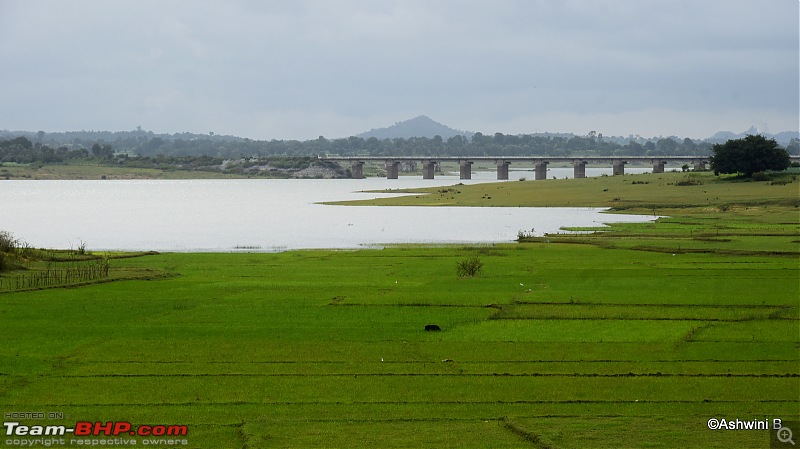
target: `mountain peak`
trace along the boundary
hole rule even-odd
[[[458,135],[463,135],[470,139],[474,133],[451,128],[436,121],[425,115],[419,115],[419,116],[400,122],[385,128],[373,129],[367,132],[359,134],[358,137],[366,138],[375,137],[379,139],[422,137],[432,138],[437,135],[445,139]]]
[[[779,144],[786,145],[790,143],[793,138],[800,138],[800,132],[796,131],[786,131],[775,134],[773,134],[759,130],[757,126],[753,125],[746,131],[741,133],[737,133],[729,131],[719,131],[707,140],[714,142],[723,142],[732,139],[739,139],[743,138],[747,135],[753,135],[760,134],[767,138],[774,138]]]

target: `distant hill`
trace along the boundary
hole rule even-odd
[[[773,138],[780,144],[785,146],[790,143],[791,139],[796,138],[800,138],[800,132],[796,131],[788,131],[772,134],[758,130],[754,125],[751,128],[744,132],[740,133],[736,133],[728,131],[721,131],[714,134],[708,141],[716,143],[721,143],[733,139],[739,139],[743,138],[747,135],[755,135],[760,134],[767,138]]]
[[[758,134],[759,130],[753,127],[743,133],[721,132],[706,140],[687,139],[676,136],[647,138],[640,136],[580,136],[569,133],[545,133],[506,135],[500,133],[486,134],[475,143],[474,133],[453,129],[423,115],[391,126],[347,138],[309,140],[305,141],[257,140],[213,133],[201,134],[188,133],[158,134],[138,128],[131,131],[73,131],[61,132],[0,130],[0,163],[7,162],[27,163],[51,159],[56,152],[63,160],[71,150],[88,155],[88,150],[96,144],[111,146],[116,155],[155,157],[160,155],[169,157],[204,156],[227,158],[240,158],[246,156],[307,157],[321,154],[362,156],[367,155],[436,155],[440,156],[489,153],[506,156],[553,155],[571,155],[590,156],[594,154],[640,155],[644,151],[655,151],[661,155],[709,154],[713,144],[743,137],[747,134]],[[790,141],[800,135],[796,130],[776,134],[762,133],[766,138],[773,138],[794,155],[800,155],[800,147]],[[24,137],[28,145],[8,144],[4,155],[2,142]],[[431,139],[438,134],[444,141],[436,145]],[[458,135],[466,136],[468,142],[451,138]],[[643,148],[649,141],[656,149]],[[379,142],[368,142],[374,136]]]
[[[444,140],[457,135],[465,136],[467,139],[471,139],[474,133],[471,132],[454,129],[435,121],[424,115],[423,115],[404,121],[396,123],[389,127],[374,129],[358,135],[358,137],[367,138],[374,137],[381,140],[386,139],[400,138],[423,137],[432,138],[437,135],[441,136]]]

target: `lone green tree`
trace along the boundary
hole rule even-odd
[[[459,277],[474,277],[479,276],[482,272],[483,266],[483,262],[477,256],[473,256],[465,259],[461,261],[457,262],[457,273]]]
[[[740,173],[747,177],[751,177],[754,173],[769,170],[783,171],[790,166],[789,153],[778,145],[775,139],[767,139],[761,135],[749,135],[741,139],[729,140],[723,144],[717,144],[712,147],[712,155],[709,160],[713,171],[717,174]]]

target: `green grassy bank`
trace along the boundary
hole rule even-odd
[[[683,173],[669,173],[595,177],[579,179],[553,179],[537,181],[519,181],[414,189],[400,189],[388,191],[394,193],[409,193],[407,196],[366,200],[335,202],[329,204],[356,205],[422,206],[547,207],[606,207],[638,213],[650,213],[654,210],[683,210],[695,207],[726,210],[732,205],[762,206],[772,204],[796,206],[800,203],[800,172],[791,172],[776,174],[763,181],[752,181],[728,176],[718,177],[709,172],[697,172]]]
[[[193,170],[183,170],[172,168],[136,168],[124,166],[116,166],[87,161],[76,161],[65,164],[18,164],[8,163],[0,165],[0,180],[88,180],[111,179],[216,179],[245,178],[246,176],[207,171]]]
[[[79,287],[0,293],[0,409],[4,412],[57,412],[69,417],[62,420],[18,420],[40,425],[95,421],[128,421],[136,425],[188,425],[187,443],[159,447],[247,448],[280,447],[448,447],[618,448],[622,447],[769,448],[770,432],[763,430],[708,430],[707,420],[800,420],[800,292],[797,181],[784,184],[731,183],[678,186],[665,179],[662,204],[655,192],[639,204],[685,213],[651,224],[616,226],[599,235],[535,237],[519,244],[439,247],[407,246],[357,251],[297,251],[273,254],[154,254],[112,261],[112,267],[171,274],[150,280],[123,280]],[[509,189],[524,204],[533,191],[557,195],[555,185],[572,188],[562,180],[453,187],[450,196],[472,195],[472,201],[498,201]],[[635,197],[611,189],[651,190],[660,175],[573,181],[626,199]],[[456,263],[474,255],[485,264],[480,277],[458,278]],[[707,200],[694,187],[714,190],[714,204],[690,206]],[[724,191],[741,186],[760,190],[759,195]],[[437,324],[442,331],[424,331],[428,324]]]

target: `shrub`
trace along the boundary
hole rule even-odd
[[[773,180],[768,184],[771,185],[784,185],[789,184],[793,182],[793,180]]]
[[[686,176],[681,180],[677,181],[674,185],[679,186],[693,186],[702,185],[703,183],[701,180],[690,176]]]
[[[484,264],[478,256],[472,256],[461,261],[457,262],[457,273],[459,277],[474,277],[480,275]]]
[[[533,228],[532,227],[530,231],[524,230],[519,230],[517,234],[517,240],[520,241],[527,239],[530,239],[535,237],[535,229]]]
[[[11,253],[17,248],[18,242],[13,236],[12,234],[7,231],[0,231],[0,253]]]

